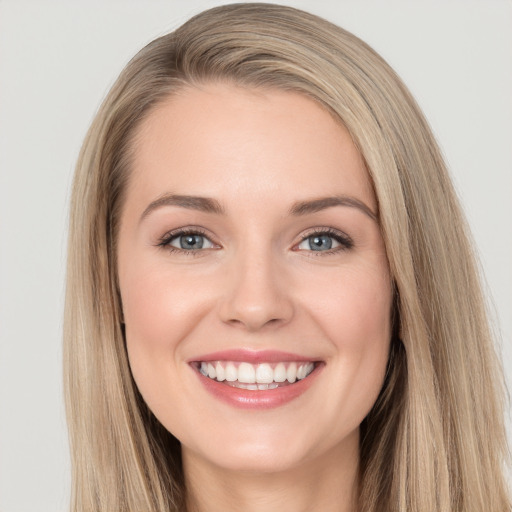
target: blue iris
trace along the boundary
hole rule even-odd
[[[314,235],[309,237],[308,236],[309,247],[314,251],[319,251],[328,250],[332,248],[332,237],[328,235]]]
[[[192,250],[201,249],[204,244],[204,238],[202,235],[188,234],[187,235],[183,235],[179,237],[180,245],[181,248],[187,250]]]

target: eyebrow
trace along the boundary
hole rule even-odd
[[[359,209],[361,211],[375,221],[377,221],[377,214],[372,211],[365,203],[353,197],[347,196],[330,196],[332,197],[327,197],[304,201],[297,202],[293,204],[289,212],[291,215],[298,216],[315,213],[334,206],[345,206]]]
[[[165,194],[149,204],[142,214],[140,219],[141,221],[153,211],[164,206],[175,206],[210,213],[221,215],[225,214],[225,210],[217,200],[211,198],[195,196],[170,194]]]
[[[164,206],[175,206],[220,215],[225,215],[225,210],[217,200],[205,197],[173,194],[165,194],[150,203],[141,215],[140,221],[147,217],[152,211]],[[330,196],[311,200],[295,202],[289,210],[289,214],[295,216],[300,216],[318,212],[331,207],[342,206],[357,208],[373,220],[377,221],[377,215],[363,202],[355,198],[348,196]]]

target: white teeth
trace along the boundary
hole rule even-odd
[[[224,368],[221,364],[220,362],[217,362],[215,369],[216,373],[216,377],[218,381],[224,381],[226,377],[225,376],[225,372]]]
[[[234,364],[229,362],[226,366],[225,375],[226,381],[231,382],[237,381],[238,379],[238,371]]]
[[[256,382],[263,384],[268,384],[273,382],[274,378],[274,372],[269,364],[263,363],[265,364],[259,364],[256,370]]]
[[[291,363],[287,369],[287,378],[288,382],[292,383],[296,381],[297,375],[297,366],[295,363]]]
[[[279,387],[277,383],[273,382],[274,383],[264,384],[254,384],[240,383],[239,381],[228,384],[232,387],[241,388],[239,389],[258,390],[263,390],[274,389],[278,387]]]
[[[258,384],[258,390],[261,390],[274,389],[278,387],[278,384],[275,382],[271,382],[273,383],[263,384]]]
[[[238,381],[242,383],[256,383],[256,373],[254,367],[249,363],[244,362],[239,364],[238,371]]]
[[[305,365],[304,366],[303,377],[300,378],[302,379],[308,376],[314,369],[314,363],[309,363]]]
[[[199,369],[200,373],[210,378],[221,382],[225,381],[231,385],[237,387],[254,390],[262,390],[273,389],[282,385],[292,384],[307,377],[314,370],[315,366],[314,362],[304,363],[289,362],[251,364],[247,362],[219,361],[212,361],[210,362],[201,362]]]
[[[274,381],[280,383],[284,382],[286,380],[287,376],[286,368],[284,364],[282,363],[278,363],[274,370]]]

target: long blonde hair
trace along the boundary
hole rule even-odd
[[[371,512],[472,512],[505,511],[511,508],[502,471],[507,447],[503,417],[503,384],[490,333],[470,237],[440,153],[421,111],[393,70],[366,44],[348,32],[320,18],[292,8],[268,4],[237,4],[210,9],[196,16],[174,32],[153,41],[130,61],[105,99],[85,139],[76,169],[71,204],[64,341],[64,373],[72,462],[72,511],[135,511],[156,512],[184,510],[184,487],[179,442],[159,424],[142,400],[131,377],[125,346],[116,272],[116,243],[120,212],[130,168],[133,130],[160,101],[184,87],[211,81],[233,82],[242,86],[272,88],[300,92],[315,100],[346,126],[364,158],[378,199],[380,224],[396,289],[395,326],[386,380],[377,403],[361,426],[359,511]]]

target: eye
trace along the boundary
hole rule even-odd
[[[196,252],[205,249],[210,249],[215,247],[212,241],[202,232],[195,230],[179,230],[167,234],[163,237],[158,245],[165,248],[175,251],[187,253],[188,252]]]
[[[189,234],[185,234],[173,237],[171,241],[167,244],[170,246],[186,250],[197,250],[205,248],[210,248],[214,245],[204,236],[200,234]]]
[[[331,253],[352,248],[353,244],[352,240],[348,236],[334,230],[328,229],[314,232],[305,238],[298,244],[297,249],[322,253]]]

